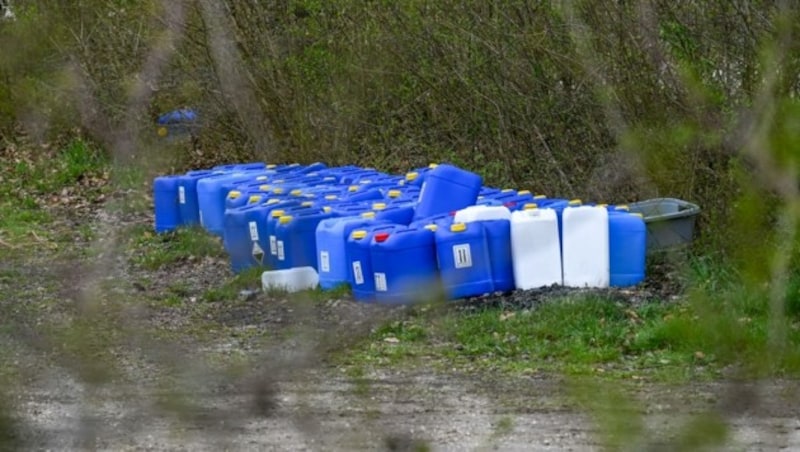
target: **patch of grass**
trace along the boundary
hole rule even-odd
[[[509,416],[504,416],[498,420],[494,426],[493,436],[498,437],[506,436],[512,432],[514,428],[515,423],[513,418]]]
[[[54,195],[61,195],[61,189],[69,189],[69,196],[82,196],[89,192],[102,187],[108,162],[101,152],[84,140],[72,139],[63,148],[55,150],[28,147],[8,149],[0,170],[0,239],[18,249],[30,249],[52,241],[54,235],[50,228],[53,218],[47,209]],[[80,234],[86,234],[86,230],[80,230]]]
[[[204,257],[224,257],[224,249],[218,239],[200,228],[180,228],[172,232],[160,234],[154,233],[150,227],[145,225],[140,225],[131,229],[128,235],[133,256],[132,258],[135,263],[148,270],[156,270],[168,265],[192,259],[200,259]]]
[[[203,296],[203,299],[208,302],[216,302],[236,299],[242,291],[246,290],[257,291],[261,289],[261,275],[265,269],[258,267],[253,267],[238,274],[231,279],[225,282],[222,286],[208,289]]]
[[[770,319],[766,289],[751,289],[719,276],[717,268],[704,268],[703,271],[717,272],[680,300],[671,302],[651,302],[634,306],[594,295],[577,295],[553,300],[533,310],[504,310],[493,307],[477,312],[446,311],[440,315],[433,311],[410,310],[402,320],[395,320],[375,329],[371,337],[354,350],[341,357],[346,364],[358,366],[396,365],[409,366],[423,363],[449,369],[458,368],[466,370],[485,369],[515,374],[537,372],[561,372],[571,375],[600,375],[610,378],[643,379],[677,382],[719,377],[723,368],[735,366],[750,376],[790,376],[800,373],[800,317],[788,316],[779,320]],[[776,343],[775,328],[785,332],[782,341]]]

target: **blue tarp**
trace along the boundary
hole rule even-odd
[[[187,108],[179,109],[161,115],[156,122],[160,125],[185,124],[197,122],[197,115],[194,110]]]

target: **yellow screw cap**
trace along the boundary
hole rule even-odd
[[[332,210],[330,206],[325,206],[324,205],[323,210],[326,213],[330,213],[331,211]]]
[[[302,194],[302,190],[300,189],[295,189],[290,192],[290,195],[295,196],[301,196]]]
[[[608,207],[608,204],[604,203],[600,203],[602,204],[597,204],[598,207]]]
[[[527,203],[523,206],[523,210],[531,210],[539,208],[537,207],[539,206],[535,203]]]
[[[643,214],[638,212],[635,212],[633,213],[630,214],[638,217],[643,218],[644,218]]]
[[[547,196],[542,194],[538,194],[534,196],[534,199],[546,199],[547,197]]]
[[[578,206],[582,205],[582,201],[579,199],[574,199],[569,201],[569,206]]]
[[[358,190],[359,186],[357,185],[352,185],[348,187],[348,191],[351,192],[356,192]]]
[[[259,181],[266,181],[268,180],[268,176],[262,175],[263,176],[259,176],[254,180]]]
[[[236,199],[238,198],[243,194],[239,191],[233,190],[229,192],[228,197],[230,199]]]
[[[367,235],[367,231],[363,230],[354,230],[351,234],[351,238],[359,240],[365,238]]]
[[[304,201],[306,202],[302,202],[301,205],[303,207],[309,207],[313,206],[314,203],[311,201]]]
[[[389,190],[387,193],[387,195],[391,198],[396,198],[402,195],[402,192],[399,190]]]
[[[269,191],[272,189],[271,185],[267,185],[266,184],[259,186],[259,190],[264,191]]]
[[[455,223],[450,226],[450,231],[453,232],[461,232],[466,231],[467,227],[466,224],[462,223]]]
[[[516,191],[513,189],[508,188],[506,189],[501,190],[501,193],[508,193]]]
[[[273,211],[272,210],[271,216],[274,218],[278,218],[284,215],[285,211],[282,209],[277,209]]]
[[[413,181],[417,179],[419,175],[417,172],[410,172],[406,174],[405,179],[407,181]]]
[[[283,188],[275,188],[274,190],[273,188],[273,193],[278,194],[282,194],[284,192]]]
[[[274,164],[270,164],[265,167],[268,169],[274,169],[278,166]]]
[[[435,232],[437,231],[438,227],[436,224],[429,224],[424,226],[424,229],[426,229],[430,231]]]
[[[516,193],[519,195],[527,195],[532,193],[528,190],[521,190]]]
[[[383,210],[387,207],[385,203],[373,203],[372,208],[374,210]]]
[[[334,200],[338,199],[337,195],[326,195],[325,198],[325,200]]]
[[[261,196],[259,195],[251,195],[248,200],[248,204],[249,202],[251,204],[259,202],[261,200]]]
[[[617,210],[621,210],[628,211],[630,210],[628,205],[624,205],[624,204],[622,205],[618,205],[614,208]]]
[[[282,201],[280,199],[272,198],[271,198],[267,200],[266,204],[276,204]]]
[[[430,163],[428,166],[428,168],[433,169],[439,166],[439,164],[435,163]]]
[[[361,217],[367,219],[371,219],[375,218],[375,212],[371,212],[371,211],[369,212],[365,212],[361,213]]]
[[[279,223],[282,224],[286,224],[290,222],[293,218],[291,215],[287,215],[279,217]]]

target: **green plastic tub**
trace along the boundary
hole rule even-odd
[[[657,198],[628,204],[630,211],[642,214],[647,227],[647,252],[672,248],[689,245],[693,239],[696,219],[700,211],[699,206],[683,200],[672,198]]]

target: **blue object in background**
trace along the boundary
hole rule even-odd
[[[190,108],[182,108],[162,114],[158,117],[156,122],[159,126],[157,130],[158,135],[162,137],[178,137],[192,134],[199,126],[198,115],[196,111]]]

